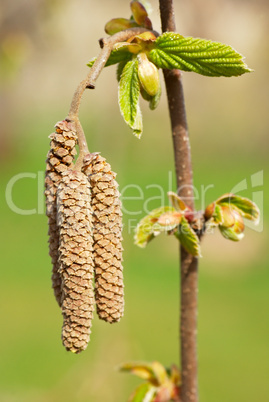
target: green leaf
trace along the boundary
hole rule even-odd
[[[156,226],[156,230],[169,232],[174,229],[178,227],[178,226],[181,222],[182,218],[182,213],[177,211],[173,211],[175,212],[168,212],[164,213],[161,215],[156,223],[156,225],[160,225],[158,226]]]
[[[175,209],[172,207],[167,206],[161,207],[153,210],[150,214],[146,215],[138,224],[136,230],[134,240],[135,244],[142,248],[146,246],[152,239],[158,235],[163,231],[168,230],[164,227],[162,228],[157,222],[161,215],[167,212],[175,212]]]
[[[123,46],[124,47],[120,47],[112,51],[105,65],[105,67],[107,67],[124,61],[126,62],[132,59],[133,54],[129,52],[127,47]],[[87,63],[87,66],[91,68],[96,60],[96,57],[95,57]]]
[[[112,51],[107,61],[105,66],[107,67],[111,65],[116,64],[123,61],[127,61],[131,60],[132,56],[133,56],[132,53],[129,52],[127,47],[123,46],[112,50]]]
[[[138,62],[136,58],[134,58],[126,63],[124,67],[120,78],[118,95],[119,101],[120,110],[123,117],[128,126],[133,129],[133,132],[139,139],[142,133],[142,117],[141,112],[139,106],[139,99],[140,89],[138,75]]]
[[[160,84],[159,89],[156,95],[152,97],[151,98],[149,102],[149,107],[151,110],[155,110],[157,107],[159,103],[161,96],[162,92],[161,90],[161,86]]]
[[[106,23],[105,27],[105,31],[107,34],[112,35],[123,30],[128,29],[133,27],[137,27],[138,25],[136,22],[129,19],[123,18],[114,18],[112,19]]]
[[[126,61],[122,61],[118,64],[116,73],[117,81],[119,82],[124,68],[127,62]]]
[[[238,210],[244,218],[251,220],[258,224],[260,215],[260,213],[259,209],[255,203],[247,198],[239,196],[232,194],[226,194],[222,196],[216,201],[218,203],[217,204],[225,206],[232,207]]]
[[[227,228],[220,225],[219,228],[219,229],[221,233],[226,239],[234,241],[238,241],[242,239],[244,237],[244,233],[236,233],[233,228]]]
[[[215,207],[212,217],[214,221],[214,223],[218,225],[222,223],[223,221],[222,209],[221,208],[217,203],[215,206]]]
[[[119,366],[119,370],[122,371],[131,373],[149,382],[155,386],[160,386],[168,381],[168,376],[167,372],[165,368],[161,363],[157,361],[153,361],[152,363],[141,363],[133,362],[125,363]]]
[[[143,98],[144,99],[149,102],[149,107],[151,110],[155,110],[157,107],[159,103],[161,95],[161,86],[159,86],[159,89],[156,95],[152,96],[151,96],[144,90],[142,86],[140,88],[140,92]]]
[[[174,383],[176,385],[180,385],[181,383],[181,374],[179,369],[174,363],[169,370],[169,375],[171,379],[172,383]]]
[[[209,215],[206,219],[206,225],[207,229],[212,229],[222,224],[223,222],[223,215],[221,206],[219,205],[215,202],[213,202],[206,208],[205,213],[205,217],[208,210],[208,215]]]
[[[144,6],[138,1],[132,1],[130,5],[133,17],[137,24],[141,26],[142,25],[144,24],[145,20],[148,16],[148,14]]]
[[[139,377],[140,378],[144,380],[146,380],[156,385],[158,384],[156,376],[151,363],[146,363],[128,362],[130,363],[125,363],[120,365],[119,368],[120,371],[128,372]]]
[[[149,54],[149,59],[160,68],[167,69],[179,69],[185,71],[192,71],[207,76],[238,76],[251,71],[243,60],[243,56],[234,50],[231,46],[217,42],[198,38],[184,37],[182,35],[170,32],[167,32],[157,38],[155,42],[156,48],[152,49]]]
[[[153,361],[151,365],[155,375],[158,385],[162,385],[165,384],[169,380],[167,372],[165,368],[161,363],[157,361]]]
[[[156,392],[156,388],[154,387],[149,383],[144,383],[140,385],[139,385],[129,399],[128,402],[150,402],[154,401],[154,399]]]
[[[87,63],[87,65],[90,69],[91,68],[96,60],[96,57],[94,58]]]
[[[187,207],[183,200],[175,193],[171,191],[170,190],[167,194],[170,201],[173,207],[178,211],[184,211]]]
[[[185,217],[182,217],[181,224],[179,225],[179,229],[176,233],[175,231],[175,236],[177,237],[181,244],[186,250],[186,251],[194,256],[201,256],[199,239],[195,232],[193,230],[188,222]]]

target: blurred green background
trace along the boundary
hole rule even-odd
[[[2,0],[0,7],[1,163],[1,211],[0,352],[0,402],[125,402],[139,380],[115,370],[117,365],[130,360],[143,361],[158,360],[167,366],[179,360],[178,340],[179,302],[178,246],[174,238],[159,237],[143,251],[133,245],[133,227],[146,211],[160,205],[167,191],[175,188],[172,145],[164,88],[161,104],[155,112],[149,111],[145,102],[141,102],[144,116],[144,134],[140,141],[133,136],[122,120],[117,105],[117,88],[114,66],[104,71],[94,91],[85,93],[80,114],[91,152],[100,151],[118,174],[118,181],[124,197],[124,264],[126,305],[124,318],[118,325],[109,325],[94,318],[90,345],[81,355],[72,355],[62,347],[60,338],[62,318],[51,289],[51,267],[47,244],[47,221],[44,213],[43,182],[46,154],[49,148],[48,136],[56,123],[67,115],[72,94],[77,84],[87,73],[86,62],[98,53],[98,39],[104,35],[103,26],[112,17],[129,16],[129,1],[33,0],[13,2]],[[200,269],[198,346],[199,352],[199,385],[201,402],[232,401],[230,402],[269,401],[269,340],[268,201],[268,67],[268,1],[193,0],[176,2],[177,31],[187,36],[198,36],[229,43],[246,56],[248,65],[256,71],[239,78],[207,78],[188,73],[184,74],[185,95],[192,149],[197,209],[201,208],[225,192],[236,191],[257,201],[262,213],[259,227],[246,228],[246,237],[238,244],[227,241],[216,232],[203,240]],[[160,30],[157,1],[152,1],[152,19],[156,30]]]

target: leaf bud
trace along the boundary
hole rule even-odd
[[[160,87],[160,82],[159,73],[157,68],[153,63],[149,61],[145,53],[139,53],[137,57],[138,57],[138,74],[141,85],[146,92],[151,96],[155,96],[158,92]]]
[[[135,27],[139,26],[138,25],[136,22],[125,18],[114,18],[107,22],[107,23],[105,26],[105,31],[108,35],[112,35],[123,30]]]
[[[206,220],[208,220],[212,217],[215,210],[215,207],[216,203],[214,202],[210,204],[206,207],[204,215]]]
[[[147,31],[137,35],[136,35],[132,37],[127,40],[129,42],[139,43],[144,42],[148,42],[150,43],[156,41],[156,37],[153,32]]]
[[[244,236],[244,227],[245,227],[242,215],[241,216],[240,212],[233,208],[226,206],[222,206],[223,222],[219,227],[219,228],[221,232],[224,237],[230,240],[237,241],[241,240]]]
[[[237,210],[233,210],[233,214],[234,216],[235,222],[233,227],[236,234],[240,234],[243,233],[245,227],[244,222],[242,216]]]
[[[145,8],[139,1],[132,1],[130,5],[131,9],[134,19],[138,25],[143,26],[144,26],[148,29],[152,29],[152,24],[148,16],[147,10]]]
[[[222,213],[223,219],[222,226],[227,227],[225,228],[232,227],[235,223],[235,218],[234,214],[236,211],[230,207],[226,206],[221,206]]]

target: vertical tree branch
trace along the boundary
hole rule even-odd
[[[198,286],[198,259],[187,253],[183,247],[180,247],[181,296],[180,321],[180,340],[182,380],[181,397],[182,402],[198,402],[197,368],[197,308]],[[180,70],[164,70],[164,76],[166,87],[172,132],[178,192],[179,196],[182,197],[188,206],[194,209],[194,205],[191,158],[189,139],[181,74]],[[176,31],[173,4],[173,0],[159,0],[162,26],[162,31]]]

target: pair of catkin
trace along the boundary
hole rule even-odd
[[[62,340],[66,349],[76,353],[86,349],[90,336],[95,299],[98,317],[110,323],[119,321],[123,314],[124,303],[123,296],[122,255],[122,215],[117,182],[109,164],[97,153],[85,155],[82,168],[78,171],[74,169],[73,163],[76,152],[77,137],[74,124],[66,120],[57,123],[55,133],[51,134],[51,148],[48,154],[45,183],[47,214],[49,221],[49,248],[53,266],[52,275],[52,284],[57,302],[61,308],[63,316]],[[96,283],[93,287],[93,275]]]

